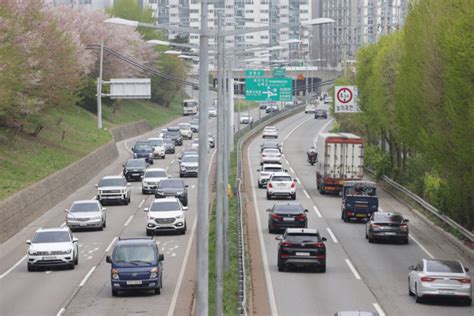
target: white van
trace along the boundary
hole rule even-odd
[[[194,115],[198,113],[198,101],[195,99],[186,99],[184,100],[183,101],[183,114],[184,116],[189,115]]]

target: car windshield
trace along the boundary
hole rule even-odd
[[[68,232],[66,231],[43,231],[45,232],[40,232],[36,233],[32,242],[33,243],[51,243],[66,242],[70,242],[70,236]]]
[[[89,203],[74,203],[71,208],[70,211],[71,213],[78,212],[97,212],[99,211],[99,207],[97,203],[95,202],[91,202]]]
[[[274,176],[271,179],[271,181],[290,182],[292,181],[292,180],[290,176]]]
[[[165,171],[147,171],[145,174],[145,178],[163,178],[167,177],[167,175]]]
[[[150,209],[151,212],[173,211],[177,211],[180,210],[180,206],[178,201],[174,200],[172,201],[162,201],[155,203],[153,203]]]
[[[150,143],[136,143],[134,146],[134,150],[137,151],[151,151],[152,149]]]
[[[188,130],[190,129],[190,125],[186,124],[179,124],[180,131],[181,130]]]
[[[462,267],[460,263],[456,261],[442,260],[427,260],[426,265],[426,270],[427,272],[448,273],[462,273],[464,272]]]
[[[197,106],[197,102],[191,101],[187,102],[185,102],[183,103],[183,107],[193,107]]]
[[[351,195],[370,196],[376,196],[376,189],[375,187],[371,187],[360,185],[356,185],[352,186],[349,186],[344,189],[346,193],[346,195]]]
[[[165,138],[164,141],[165,144],[173,144],[174,143],[172,139],[170,138]]]
[[[276,155],[280,154],[280,151],[278,149],[268,148],[264,150],[263,153],[265,154],[269,154]]]
[[[302,205],[298,204],[286,204],[280,205],[278,204],[273,207],[273,212],[276,213],[281,214],[279,213],[291,214],[296,213],[294,214],[299,214],[304,212],[304,209]]]
[[[161,139],[150,139],[149,141],[152,146],[162,146],[163,144],[163,140]]]
[[[109,187],[118,186],[125,186],[127,183],[125,179],[119,178],[115,178],[117,179],[101,179],[98,186],[100,187],[104,187],[111,186]]]
[[[393,214],[376,212],[375,215],[374,220],[380,222],[402,222],[404,217],[398,214]]]
[[[182,162],[198,162],[198,156],[185,156],[182,158]]]
[[[178,131],[169,131],[168,134],[169,135],[172,137],[175,137],[180,135],[180,132]]]
[[[154,246],[150,244],[151,245],[128,245],[118,246],[115,250],[113,256],[113,260],[118,262],[141,263],[150,263],[150,264],[154,262],[156,257]]]
[[[278,172],[282,170],[282,168],[280,167],[265,167],[263,170],[263,171],[268,172]]]
[[[162,180],[161,182],[160,180],[159,188],[175,188],[179,189],[184,188],[184,184],[183,181],[179,180]]]
[[[306,243],[319,242],[320,240],[318,235],[312,234],[287,234],[286,237],[286,239],[288,242],[295,243],[299,244],[304,242]]]
[[[143,159],[131,159],[127,161],[126,166],[128,168],[145,168],[146,166],[145,160]]]

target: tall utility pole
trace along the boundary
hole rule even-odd
[[[97,125],[98,129],[102,129],[102,84],[103,62],[103,57],[104,39],[104,35],[102,35],[101,42],[100,50],[99,67],[99,77],[97,80],[97,118],[98,122]]]
[[[196,304],[196,316],[206,316],[209,314],[208,309],[208,282],[209,260],[208,249],[209,227],[209,203],[208,199],[209,193],[209,176],[208,172],[209,166],[207,154],[208,142],[208,97],[209,79],[208,75],[209,65],[209,41],[208,18],[208,0],[201,0],[201,17],[200,40],[199,63],[199,103],[200,107],[199,114],[199,161],[198,188],[197,193],[198,197],[197,214],[197,247],[196,278],[197,293]]]
[[[228,190],[229,183],[228,178],[229,178],[230,158],[230,149],[229,134],[231,134],[230,129],[230,103],[228,99],[229,94],[230,82],[226,65],[227,65],[225,51],[225,44],[223,44],[223,52],[224,70],[223,68],[224,76],[224,100],[223,104],[224,108],[224,152],[223,189],[224,193],[223,198],[223,230],[224,252],[224,269],[226,272],[228,265],[228,232],[227,232],[229,212],[228,194],[227,190]]]

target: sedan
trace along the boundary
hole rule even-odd
[[[276,105],[269,105],[271,106],[267,106],[265,110],[265,111],[267,114],[270,113],[279,111],[279,107]]]
[[[279,173],[273,173],[268,181],[266,195],[267,201],[275,197],[282,197],[284,198],[289,197],[293,200],[297,199],[296,198],[296,179],[292,179],[292,177],[286,173],[283,172]]]
[[[279,149],[271,148],[266,148],[261,152],[260,159],[260,165],[262,165],[265,163],[276,163],[281,164],[281,159],[283,155]]]
[[[253,123],[253,118],[248,114],[241,114],[240,119],[240,124],[249,124]]]
[[[79,229],[94,228],[99,230],[103,230],[106,226],[106,217],[105,208],[96,200],[82,200],[73,202],[70,208],[65,210],[67,214],[66,217],[66,224],[71,230],[75,229]]]
[[[262,134],[262,138],[278,138],[278,130],[276,127],[272,126],[266,126],[264,129]]]
[[[315,119],[322,118],[326,119],[328,118],[327,111],[322,109],[317,109],[314,113],[314,117]]]
[[[393,240],[408,244],[409,240],[409,233],[408,224],[409,220],[404,218],[402,215],[396,212],[382,212],[380,211],[372,213],[372,214],[366,225],[366,239],[371,243],[375,240]]]
[[[209,117],[217,117],[217,109],[214,107],[209,107],[208,112]]]
[[[307,218],[306,213],[309,211],[303,207],[300,203],[275,203],[271,209],[267,209],[268,214],[268,229],[269,233],[274,233],[279,230],[283,230],[287,228],[307,228]]]
[[[275,239],[279,240],[277,262],[278,260],[278,271],[283,271],[289,267],[311,267],[317,271],[324,273],[326,270],[326,248],[324,243],[326,238],[320,236],[319,232],[315,229],[288,228],[282,236],[277,236]]]
[[[180,179],[164,179],[166,180],[161,180],[155,192],[155,198],[176,197],[180,200],[184,207],[188,205],[188,196],[187,191],[188,185],[185,185],[184,181]]]
[[[415,296],[416,302],[421,303],[426,297],[442,297],[453,298],[461,300],[469,307],[472,303],[472,282],[471,278],[467,273],[470,269],[463,267],[460,261],[454,260],[432,259],[423,259],[415,266],[409,266],[408,285],[408,291],[410,296]]]

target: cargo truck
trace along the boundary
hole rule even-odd
[[[316,147],[318,155],[318,161],[316,165],[316,182],[317,188],[321,194],[330,193],[341,193],[344,181],[355,180],[361,180],[363,176],[363,171],[364,149],[363,139],[356,135],[348,133],[320,133],[317,140]]]
[[[363,181],[345,181],[343,187],[342,196],[341,219],[347,222],[353,219],[360,220],[368,220],[372,214],[378,210],[378,199],[376,185],[374,182],[361,180]]]

